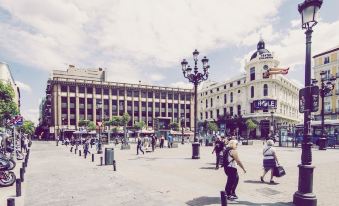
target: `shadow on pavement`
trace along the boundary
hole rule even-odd
[[[255,203],[247,201],[227,201],[227,204],[232,205],[240,205],[238,204],[243,205],[264,206],[290,206],[290,205],[292,206],[293,204],[292,202],[286,203],[282,202],[268,203]]]
[[[260,184],[277,185],[280,183],[274,182],[276,183],[262,182],[258,180],[245,180],[244,183]]]
[[[200,167],[200,169],[210,169],[215,170],[215,167]]]
[[[217,204],[221,204],[220,197],[213,197],[201,196],[203,197],[194,198],[194,199],[187,202],[186,203],[187,205],[194,206],[201,206]]]

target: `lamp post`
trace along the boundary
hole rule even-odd
[[[325,70],[320,72],[321,82],[320,95],[322,99],[321,100],[321,126],[322,130],[321,132],[321,136],[318,143],[319,145],[319,150],[326,150],[327,144],[327,137],[325,133],[324,116],[324,100],[327,95],[334,89],[334,82],[336,79],[336,77],[326,78],[326,74]],[[313,80],[312,78],[312,83],[315,84],[317,83],[317,80]]]
[[[181,61],[183,75],[186,78],[194,85],[194,141],[192,144],[192,159],[198,159],[200,158],[199,151],[200,144],[198,143],[197,136],[197,131],[198,133],[197,126],[197,88],[199,84],[200,83],[208,79],[209,70],[210,66],[208,65],[208,61],[209,61],[206,57],[206,56],[201,60],[203,65],[203,73],[198,72],[198,66],[197,68],[198,58],[199,53],[196,49],[193,53],[194,61],[194,70],[192,74],[192,69],[188,64],[188,63],[184,58],[182,62]]]
[[[181,144],[184,145],[184,131],[185,121],[185,117],[183,113],[181,116],[181,122],[182,136]]]
[[[103,153],[102,149],[102,145],[101,132],[101,128],[102,123],[103,122],[97,124],[99,128],[99,136],[98,149],[97,154],[101,154]],[[97,111],[101,111],[99,113],[100,117],[102,117],[102,113],[101,110],[102,106],[102,102],[100,101],[98,101],[97,104],[98,109],[100,109]],[[102,121],[102,118],[100,118],[101,120]]]
[[[274,118],[273,114],[274,116],[274,111],[271,111],[271,137],[273,140],[274,136],[274,132],[275,134],[274,127]]]
[[[302,29],[306,29],[306,47],[305,70],[305,94],[304,127],[303,140],[302,145],[301,164],[298,165],[299,171],[298,191],[295,192],[293,198],[293,203],[297,206],[301,206],[305,205],[310,206],[317,206],[317,199],[313,191],[313,175],[314,167],[312,164],[312,153],[311,148],[312,144],[310,131],[311,111],[311,102],[312,98],[311,93],[311,37],[313,31],[312,28],[317,22],[317,14],[322,4],[322,0],[305,0],[304,2],[298,5],[298,11],[300,12],[302,19]]]
[[[62,141],[64,138],[64,131],[65,127],[64,129],[65,121],[66,120],[63,116],[62,118],[62,129],[61,127],[62,135]]]

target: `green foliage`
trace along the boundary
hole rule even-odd
[[[14,98],[14,91],[12,87],[8,84],[6,84],[2,82],[0,82],[0,124],[3,124],[3,120],[7,121],[6,120],[11,118],[11,116],[16,115],[19,113],[17,105],[13,100]]]
[[[207,125],[208,130],[211,131],[218,131],[218,125],[216,123],[212,122],[208,122]]]
[[[81,120],[81,122],[80,120],[78,124],[80,128],[81,127],[85,127],[89,130],[92,131],[90,130],[95,130],[96,128],[96,124],[95,126],[94,122],[87,120]]]
[[[118,116],[113,116],[110,122],[110,125],[117,127],[118,126],[122,126],[122,118]]]
[[[171,124],[169,125],[171,129],[175,131],[179,131],[179,123],[175,122],[171,122],[173,123],[169,123]]]
[[[121,124],[123,125],[127,125],[127,124],[130,120],[130,115],[128,113],[124,113],[122,117],[121,118]]]
[[[252,119],[248,119],[246,122],[247,128],[250,130],[256,129],[258,125],[254,122],[253,121]]]
[[[144,128],[145,128],[146,125],[144,121],[138,121],[140,122],[136,122],[134,126],[135,129],[142,130]]]
[[[33,134],[35,130],[35,126],[33,122],[29,120],[25,120],[23,123],[23,125],[19,128],[21,129],[23,133],[31,135]]]

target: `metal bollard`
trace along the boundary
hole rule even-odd
[[[227,206],[227,200],[225,191],[220,191],[221,201],[221,206]]]
[[[113,170],[116,171],[116,162],[117,161],[113,160]]]
[[[24,169],[22,168],[20,168],[20,176],[21,182],[24,182]]]
[[[100,157],[100,166],[104,165],[103,164],[103,157]]]
[[[94,154],[92,154],[92,162],[94,162]]]
[[[73,151],[73,147],[71,147],[70,150],[71,153]]]
[[[15,199],[13,198],[8,198],[7,201],[7,206],[15,206]]]
[[[73,150],[75,151],[75,154],[77,154],[77,149]]]
[[[81,156],[81,150],[79,150],[79,156]]]
[[[16,179],[16,197],[22,196],[21,195],[21,179]]]

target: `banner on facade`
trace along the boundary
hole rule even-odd
[[[277,107],[277,100],[267,99],[260,99],[262,100],[257,100],[253,101],[253,105],[255,110],[261,110],[276,109]]]

